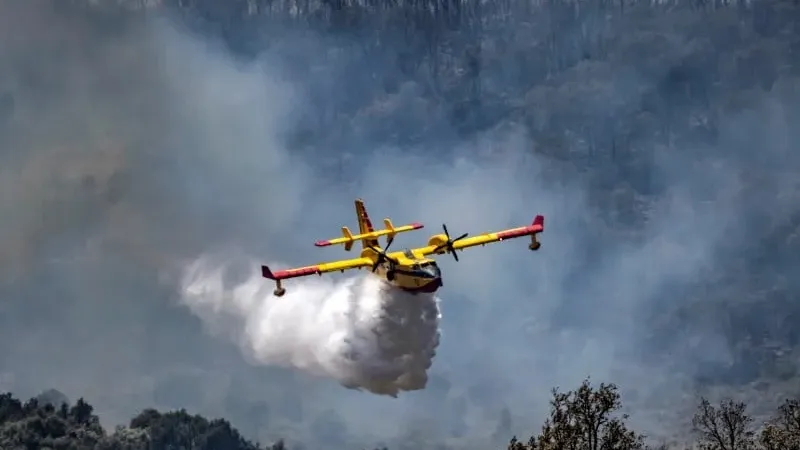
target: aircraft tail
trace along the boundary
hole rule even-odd
[[[374,229],[371,222],[362,199],[355,199],[355,207],[359,225],[359,234],[365,234],[372,233]],[[377,238],[362,239],[362,248],[367,248],[368,246],[379,247],[379,244]]]
[[[383,220],[385,228],[380,230],[374,230],[372,226],[365,210],[362,204],[356,207],[359,219],[359,232],[355,236],[346,225],[342,227],[342,237],[326,240],[322,240],[315,242],[315,246],[320,247],[324,247],[343,244],[346,251],[350,251],[355,241],[361,241],[366,246],[370,245],[377,247],[378,238],[382,236],[387,236],[387,245],[397,234],[419,229],[424,227],[422,223],[416,222],[410,223],[396,228],[388,217]]]

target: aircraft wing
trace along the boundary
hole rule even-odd
[[[456,240],[453,243],[453,249],[459,250],[471,247],[488,244],[521,237],[532,236],[535,242],[535,235],[544,231],[544,217],[540,215],[534,219],[531,225],[504,230],[496,232],[486,233],[474,236]],[[447,249],[439,246],[446,242],[446,237],[443,235],[432,236],[428,246],[421,249],[423,254],[427,255],[435,253],[441,254],[446,253]]]
[[[321,275],[324,273],[354,269],[365,267],[371,267],[374,263],[372,259],[364,257],[335,261],[326,263],[322,263],[315,265],[289,269],[272,272],[267,265],[262,265],[262,277],[273,280],[280,280],[317,274]]]

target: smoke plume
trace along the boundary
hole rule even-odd
[[[27,397],[51,386],[92,403],[106,424],[126,423],[132,414],[150,406],[228,418],[249,437],[302,443],[306,447],[375,448],[380,441],[397,449],[419,436],[460,449],[500,447],[486,440],[506,410],[512,419],[496,436],[528,436],[547,413],[550,387],[573,387],[585,377],[619,383],[638,429],[650,435],[680,433],[699,377],[756,379],[763,359],[737,360],[742,336],[762,339],[780,318],[791,335],[798,255],[788,240],[798,216],[797,155],[800,80],[783,74],[770,89],[740,89],[739,51],[692,47],[691,43],[720,42],[738,46],[729,31],[742,29],[737,14],[689,17],[681,12],[587,16],[585,24],[612,26],[599,58],[575,60],[575,68],[552,72],[585,36],[586,27],[546,29],[548,14],[508,15],[510,21],[471,38],[462,28],[440,38],[438,72],[426,69],[430,47],[401,39],[352,39],[277,16],[248,33],[234,21],[229,40],[246,43],[258,57],[229,50],[213,31],[201,32],[167,14],[98,15],[40,0],[0,1],[0,387]],[[287,296],[277,299],[256,270],[264,262],[280,269],[335,257],[311,246],[353,222],[352,200],[363,196],[373,218],[424,222],[426,230],[397,237],[416,247],[445,222],[453,234],[493,231],[528,224],[537,213],[547,217],[542,249],[534,254],[519,240],[469,250],[461,261],[439,258],[448,303],[438,347],[436,299],[388,293],[372,277],[343,278],[337,274],[287,283]],[[449,53],[468,43],[482,42],[481,115],[495,127],[461,135],[449,118],[460,115],[463,80]],[[782,39],[768,47],[753,39],[751,50],[772,47],[774,68],[795,62]],[[345,389],[328,379],[380,394],[426,387],[395,399]],[[768,391],[753,398],[784,395],[767,377]],[[246,248],[246,254],[216,254],[218,248]],[[419,62],[419,73],[406,74],[408,57]],[[559,58],[546,57],[554,38]],[[706,92],[713,98],[689,99],[696,92]],[[714,34],[698,40],[700,28]]]
[[[326,279],[302,280],[293,284],[283,298],[272,296],[272,286],[255,274],[241,280],[241,268],[257,267],[258,262],[251,258],[249,264],[238,264],[249,259],[243,256],[228,258],[205,255],[185,267],[182,301],[216,332],[230,335],[256,363],[296,368],[315,375],[333,378],[346,387],[367,390],[373,393],[396,397],[399,392],[423,389],[439,342],[439,317],[438,299],[433,295],[415,295],[403,292],[370,274],[333,281]]]

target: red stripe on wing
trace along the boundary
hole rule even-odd
[[[311,266],[302,268],[294,269],[289,269],[275,272],[273,276],[277,279],[284,279],[289,278],[300,277],[320,273],[318,266]]]
[[[537,233],[542,232],[544,228],[544,216],[538,214],[535,218],[532,224],[528,226],[509,230],[497,233],[498,239],[507,239],[520,237]]]
[[[528,235],[532,233],[532,227],[528,226],[530,227],[525,227],[499,232],[497,234],[498,239],[506,239],[515,238]]]

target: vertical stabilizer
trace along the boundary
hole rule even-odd
[[[361,199],[355,199],[355,207],[359,225],[359,234],[365,234],[373,232],[374,230],[363,202]],[[362,239],[362,247],[365,248],[372,246],[378,248],[379,244],[377,238]]]

